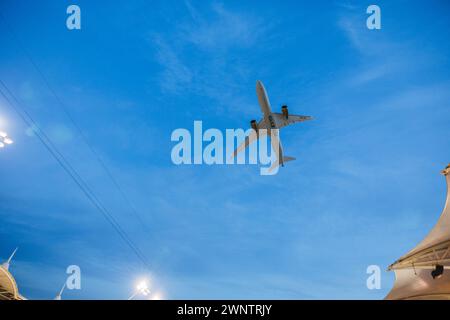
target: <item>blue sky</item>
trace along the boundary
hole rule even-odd
[[[293,1],[160,2],[134,1],[110,4],[79,1],[1,1],[0,10],[16,35],[0,19],[0,76],[86,181],[150,261],[151,270],[144,267],[4,100],[0,98],[0,128],[11,135],[16,143],[0,151],[0,258],[5,259],[16,246],[20,247],[11,269],[24,296],[37,299],[53,299],[64,281],[67,265],[78,264],[82,272],[82,290],[66,291],[65,299],[128,298],[138,278],[149,275],[153,289],[169,299],[224,298],[326,299],[382,299],[391,288],[394,276],[384,269],[421,240],[435,223],[445,202],[445,182],[439,172],[449,162],[450,78],[450,21],[447,1],[377,1],[382,13],[382,30],[366,29],[366,7],[373,3],[356,1],[325,1],[317,3]],[[204,128],[247,128],[250,120],[261,117],[254,89],[257,79],[264,81],[274,110],[287,103],[291,113],[312,115],[316,120],[283,130],[282,137],[286,153],[297,158],[274,176],[260,176],[258,166],[175,166],[170,160],[172,130],[179,128],[192,129],[194,120],[202,120]],[[126,193],[142,221],[133,214],[24,53],[19,39]],[[70,31],[65,26],[67,6],[74,3],[81,7],[82,30]],[[366,268],[373,263],[383,268],[381,290],[366,289]]]

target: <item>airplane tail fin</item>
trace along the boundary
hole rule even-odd
[[[271,172],[280,165],[279,160],[276,160],[269,169],[268,171]],[[287,162],[295,160],[297,158],[291,157],[285,156],[287,157],[283,157],[283,164]]]
[[[291,161],[296,160],[296,158],[287,156],[283,157],[283,163],[285,163]]]

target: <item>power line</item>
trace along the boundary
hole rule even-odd
[[[71,178],[83,193],[94,206],[112,226],[122,239],[136,255],[145,266],[150,269],[146,258],[120,225],[106,208],[102,204],[95,194],[88,185],[81,177],[66,158],[61,153],[45,133],[37,124],[32,117],[26,110],[4,82],[0,78],[0,83],[4,89],[8,94],[7,96],[4,91],[0,89],[0,93],[8,103],[25,123],[27,125],[36,129],[34,132],[39,140],[55,159],[58,163]],[[16,103],[16,106],[8,96],[11,96]]]
[[[31,56],[28,51],[18,37],[13,28],[4,17],[0,11],[0,16],[9,29],[10,33],[15,39],[20,48],[37,72],[41,77],[46,86],[54,97],[62,109],[65,114],[72,124],[77,131],[83,142],[87,145],[89,149],[101,166],[115,187],[117,189],[135,217],[139,222],[140,226],[147,230],[145,223],[135,207],[130,200],[123,189],[115,178],[111,171],[106,164],[102,159],[97,151],[91,144],[65,105],[62,100],[50,84],[47,78],[43,72]]]
[[[58,163],[70,176],[92,204],[101,212],[110,224],[111,224],[121,237],[131,248],[135,252],[146,266],[147,262],[145,258],[120,225],[109,212],[101,203],[90,188],[73,167],[59,151],[41,128],[37,124],[29,113],[22,107],[22,112],[15,106],[4,92],[1,89],[0,92],[8,103],[16,112],[28,126],[36,128],[35,133],[36,135],[46,148],[57,161]],[[4,87],[6,91],[16,102],[19,107],[21,105],[19,101],[2,80],[0,80],[0,84]]]

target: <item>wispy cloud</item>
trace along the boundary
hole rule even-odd
[[[263,32],[264,27],[257,18],[247,14],[236,12],[226,9],[224,5],[220,3],[212,4],[213,18],[207,19],[203,18],[202,16],[191,3],[187,1],[186,5],[192,18],[192,23],[182,26],[182,33],[185,37],[186,41],[190,42],[202,49],[211,50],[218,50],[216,49],[226,50],[230,48],[243,47],[248,47],[254,44]]]
[[[238,12],[228,9],[222,4],[216,3],[206,8],[208,15],[201,12],[189,2],[185,2],[188,16],[173,29],[153,36],[152,40],[156,47],[157,59],[163,69],[158,80],[160,86],[168,93],[189,93],[205,97],[215,102],[214,112],[221,114],[220,110],[228,110],[232,106],[249,104],[247,96],[241,93],[242,83],[250,80],[250,70],[235,55],[242,50],[249,50],[254,46],[264,33],[265,29],[259,18],[246,13]]]
[[[178,93],[183,92],[183,89],[191,85],[193,74],[189,67],[184,64],[178,56],[178,55],[164,39],[160,36],[157,35],[152,37],[157,49],[157,53],[156,53],[158,62],[164,67],[164,69],[161,75],[160,84],[163,90],[173,93]]]
[[[401,39],[397,40],[390,36],[383,28],[380,30],[369,30],[366,26],[365,15],[345,12],[347,13],[338,17],[337,23],[338,27],[342,30],[350,45],[357,53],[357,57],[355,66],[346,77],[348,78],[345,82],[352,86],[358,86],[369,85],[376,81],[388,79],[393,77],[400,78],[413,74],[433,64],[436,57],[433,53],[418,49],[417,44]]]

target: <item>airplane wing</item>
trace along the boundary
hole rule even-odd
[[[300,122],[311,120],[312,120],[312,117],[308,116],[298,115],[291,115],[290,113],[286,119],[286,116],[280,113],[272,113],[279,128],[281,128],[295,123]]]
[[[265,118],[261,119],[257,124],[257,128],[260,129],[268,129],[270,128],[270,124],[268,123],[267,122]]]
[[[259,138],[263,136],[267,135],[267,130],[263,130],[265,131],[259,131],[257,135],[255,131],[253,131],[250,135],[245,137],[245,141],[241,143],[233,153],[231,158],[237,157],[236,156],[236,155],[247,148],[248,146]],[[265,120],[263,119],[259,121],[257,125],[258,129],[268,129],[269,127]]]

